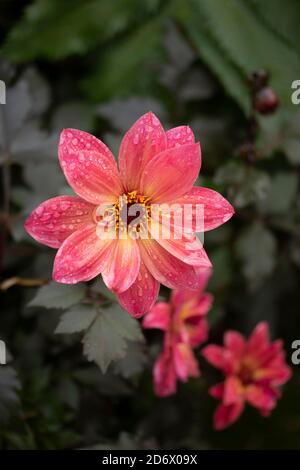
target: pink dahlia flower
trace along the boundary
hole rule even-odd
[[[58,151],[60,164],[68,182],[78,196],[61,196],[45,201],[31,213],[25,224],[27,232],[39,242],[58,249],[54,264],[53,277],[55,281],[68,284],[91,280],[101,273],[105,283],[117,296],[122,306],[136,318],[150,310],[157,298],[160,282],[170,288],[180,288],[199,289],[201,270],[211,265],[202,245],[192,232],[201,229],[208,230],[218,227],[233,215],[233,208],[221,195],[210,189],[192,186],[199,174],[201,164],[200,145],[194,141],[194,135],[189,127],[181,126],[165,132],[157,117],[151,113],[146,113],[131,127],[122,140],[118,156],[119,168],[111,152],[106,145],[95,137],[81,130],[67,129],[61,133]],[[126,217],[124,222],[124,204],[129,210],[132,205],[139,205],[143,210],[151,231],[162,230],[161,216],[151,217],[151,206],[176,203],[177,210],[187,204],[191,207],[188,230],[179,237],[173,235],[178,232],[178,214],[170,217],[171,237],[157,236],[137,239],[125,233],[131,218]],[[102,212],[103,205],[113,209],[116,235],[112,240],[99,235],[99,226],[107,224],[108,216]],[[197,215],[198,206],[204,209],[203,224]],[[136,233],[142,227],[136,226]]]
[[[221,400],[221,404],[217,408],[214,417],[214,427],[218,430],[223,429],[237,420],[243,411],[246,402],[258,409],[262,416],[268,416],[275,407],[280,394],[279,386],[288,381],[291,376],[291,370],[285,361],[285,354],[282,348],[282,341],[278,340],[272,343],[270,342],[268,325],[263,322],[258,324],[247,341],[241,334],[235,331],[227,331],[224,336],[224,347],[209,344],[202,352],[205,358],[214,366],[220,369],[225,376],[225,381],[210,388],[210,395],[217,399]]]
[[[166,396],[176,393],[177,379],[185,383],[189,376],[196,377],[200,375],[198,364],[192,349],[198,346],[207,340],[208,332],[208,325],[206,320],[206,316],[211,306],[213,298],[211,294],[203,292],[211,272],[212,271],[208,270],[201,275],[201,284],[198,290],[194,291],[182,289],[172,291],[170,303],[162,302],[158,302],[145,317],[142,324],[146,328],[156,328],[165,331],[163,350],[156,362],[154,368],[154,381],[155,393],[159,396]]]

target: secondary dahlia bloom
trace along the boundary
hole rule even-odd
[[[211,294],[203,292],[212,271],[208,270],[201,275],[201,284],[197,291],[185,290],[187,289],[174,290],[171,295],[170,302],[158,302],[144,318],[143,323],[144,328],[155,328],[165,331],[163,350],[159,356],[155,364],[153,373],[154,379],[154,388],[156,395],[163,397],[176,393],[176,389],[177,379],[184,382],[188,381],[188,377],[198,377],[200,373],[197,361],[194,354],[193,349],[207,340],[208,332],[208,327],[206,315],[210,309],[213,298]]]
[[[243,412],[246,402],[258,409],[262,416],[268,416],[275,407],[278,399],[281,395],[279,387],[289,380],[292,371],[285,361],[285,354],[283,350],[282,340],[278,340],[272,343],[269,338],[269,331],[267,323],[261,322],[255,328],[248,340],[236,331],[227,331],[224,336],[224,347],[209,344],[202,352],[205,358],[215,367],[220,369],[225,376],[225,381],[210,388],[210,395],[215,398],[221,400],[221,404],[217,407],[214,417],[214,426],[217,431],[225,428],[236,421]]]
[[[233,208],[221,195],[210,189],[192,186],[199,174],[201,163],[200,147],[189,127],[182,126],[165,131],[155,114],[146,113],[128,130],[121,143],[117,164],[111,152],[103,142],[83,131],[67,128],[61,133],[58,151],[60,164],[67,180],[77,196],[61,196],[45,201],[31,213],[25,224],[27,232],[39,242],[57,249],[52,278],[58,282],[69,284],[88,281],[101,274],[105,283],[117,296],[122,306],[132,315],[138,317],[150,310],[157,297],[160,283],[170,288],[183,288],[198,289],[202,270],[212,266],[202,245],[192,232],[210,230],[226,222],[233,214]],[[124,208],[130,210],[134,204],[140,206],[143,210],[151,232],[158,232],[159,236],[134,238],[127,229],[132,218],[124,217]],[[167,238],[161,235],[163,222],[160,215],[151,218],[151,207],[162,203],[175,204],[178,212],[169,218],[171,236]],[[99,226],[107,224],[108,216],[103,214],[103,206],[109,206],[114,213],[115,237],[111,239],[99,235]],[[178,237],[180,209],[186,204],[190,204],[189,230]],[[203,206],[204,214],[203,224],[199,223],[196,210]],[[137,236],[142,224],[135,231]]]

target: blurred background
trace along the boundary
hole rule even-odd
[[[1,203],[1,232],[0,337],[7,345],[7,365],[0,366],[0,449],[23,449],[112,448],[119,449],[175,448],[198,449],[254,449],[300,448],[299,366],[294,366],[293,379],[285,386],[283,396],[269,419],[263,419],[254,409],[247,409],[237,424],[222,432],[212,431],[212,414],[217,403],[206,392],[221,377],[199,357],[204,376],[179,385],[177,396],[161,399],[154,397],[152,386],[152,365],[161,348],[162,335],[148,330],[144,342],[138,322],[130,323],[130,334],[126,333],[124,315],[99,280],[90,284],[69,287],[50,283],[55,251],[37,244],[26,235],[23,224],[30,211],[46,198],[70,193],[57,162],[57,144],[61,128],[74,127],[96,134],[117,154],[120,137],[142,113],[153,110],[167,128],[183,124],[191,126],[202,145],[203,163],[199,183],[220,191],[236,207],[236,215],[228,224],[205,235],[206,250],[214,265],[214,274],[207,289],[215,295],[214,307],[209,314],[210,341],[220,342],[226,329],[233,328],[247,335],[260,320],[268,321],[273,338],[283,338],[289,364],[292,352],[291,343],[300,337],[300,207],[299,184],[300,145],[300,104],[291,104],[292,82],[300,78],[299,0],[126,0],[1,0],[1,46],[0,79],[6,83],[6,104],[0,104]],[[97,301],[117,319],[123,317],[124,332],[112,324],[74,334],[54,334],[62,314],[90,308]],[[82,339],[100,345],[89,363],[82,351]],[[104,336],[114,341],[110,352],[105,351]],[[161,297],[169,298],[168,290],[161,289]],[[60,324],[60,332],[72,332]]]

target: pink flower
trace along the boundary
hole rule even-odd
[[[207,340],[208,332],[208,325],[205,317],[211,306],[213,298],[211,294],[203,292],[212,271],[208,270],[201,275],[201,284],[197,291],[192,291],[183,289],[179,290],[174,290],[171,295],[170,303],[162,302],[157,303],[145,317],[142,324],[146,328],[156,328],[165,331],[163,351],[158,358],[154,367],[154,379],[155,393],[159,396],[167,396],[176,393],[176,387],[177,377],[181,382],[186,382],[189,376],[196,377],[200,375],[198,364],[192,349],[201,344]]]
[[[214,417],[214,427],[218,430],[223,429],[237,420],[243,411],[246,402],[258,409],[262,416],[268,416],[275,407],[278,399],[281,395],[278,387],[288,381],[291,376],[291,370],[285,361],[285,354],[282,348],[282,340],[270,343],[268,325],[262,321],[256,327],[247,341],[241,334],[235,331],[227,331],[224,336],[224,347],[209,344],[202,352],[205,358],[214,366],[222,371],[225,376],[225,381],[210,388],[210,395],[217,399],[221,400],[221,404],[217,408]]]
[[[201,278],[201,270],[211,265],[202,245],[192,232],[201,228],[196,215],[198,205],[204,206],[204,230],[213,229],[227,221],[233,214],[233,208],[219,193],[207,188],[193,187],[201,166],[200,145],[194,141],[194,135],[189,127],[181,126],[165,132],[156,116],[148,112],[131,127],[122,140],[118,156],[119,170],[112,154],[105,144],[93,136],[80,130],[66,129],[61,134],[58,151],[60,164],[68,182],[78,196],[61,196],[45,201],[31,213],[25,224],[26,229],[33,238],[46,245],[58,249],[54,264],[53,277],[55,281],[68,284],[91,280],[101,273],[105,283],[117,296],[122,306],[132,315],[138,317],[150,310],[157,298],[160,282],[170,288],[183,288],[198,289]],[[185,204],[191,204],[192,212],[190,217],[191,227],[189,233],[183,233],[183,237],[177,239],[174,234],[178,229],[178,218],[174,216],[171,221],[172,238],[155,237],[144,239],[134,239],[130,237],[110,239],[99,238],[98,229],[103,222],[97,211],[105,205],[110,205],[114,210],[117,231],[123,230],[123,202],[129,205],[138,204],[144,208],[151,230],[161,226],[161,219],[149,217],[153,204],[174,203],[180,208]]]

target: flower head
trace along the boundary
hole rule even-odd
[[[225,381],[210,388],[210,395],[222,401],[214,414],[214,428],[220,431],[237,420],[243,411],[246,402],[258,409],[262,416],[268,416],[275,406],[280,395],[279,386],[287,382],[291,375],[291,369],[286,363],[281,339],[270,343],[268,325],[263,322],[258,324],[247,341],[241,334],[235,331],[227,331],[224,336],[224,347],[209,344],[202,352],[205,358],[215,367],[220,369],[225,376]]]
[[[160,282],[170,288],[187,288],[197,290],[201,281],[199,272],[211,264],[201,243],[194,235],[196,231],[213,229],[227,221],[233,214],[233,208],[219,193],[207,188],[193,187],[201,166],[200,145],[194,141],[194,135],[189,127],[181,126],[165,132],[156,116],[149,112],[138,120],[125,135],[121,143],[117,164],[107,146],[95,137],[83,131],[68,128],[61,133],[58,151],[60,164],[68,182],[77,195],[57,197],[44,202],[32,212],[25,224],[27,232],[39,242],[57,249],[53,272],[54,281],[68,284],[91,280],[101,273],[105,283],[117,296],[122,306],[132,315],[138,317],[150,310],[157,298]],[[185,205],[189,205],[188,228],[180,231],[182,224],[180,220],[181,210]],[[156,206],[174,204],[175,210],[169,215],[162,211],[151,211]],[[167,219],[170,236],[163,236],[162,232],[166,226]],[[198,218],[198,207],[203,208],[204,218]],[[143,218],[136,217],[138,211]],[[145,231],[145,222],[149,231]]]
[[[192,350],[207,340],[208,330],[208,325],[206,319],[206,315],[210,308],[213,300],[211,294],[203,292],[210,274],[210,269],[202,273],[201,279],[202,279],[201,285],[197,291],[184,290],[173,290],[169,303],[163,302],[158,302],[145,317],[142,324],[146,328],[157,328],[165,331],[163,351],[158,358],[154,367],[154,379],[155,393],[159,396],[167,396],[176,392],[176,383],[178,378],[181,382],[186,382],[189,376],[196,377],[200,374],[198,363]]]

